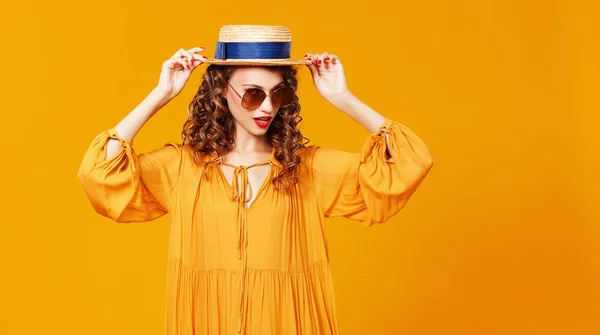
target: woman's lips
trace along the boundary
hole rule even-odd
[[[260,127],[262,128],[266,128],[270,124],[271,118],[272,117],[260,117],[258,118],[254,118],[255,123]]]

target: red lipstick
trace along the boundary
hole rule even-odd
[[[268,127],[270,123],[272,118],[270,117],[259,117],[254,119],[255,122],[259,127],[264,128]]]

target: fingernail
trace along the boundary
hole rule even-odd
[[[313,59],[309,57],[309,58],[306,59],[309,60],[309,61]]]
[[[306,58],[308,55],[309,54],[305,54],[304,57]]]
[[[318,60],[318,65],[319,65],[323,62],[321,60]]]
[[[326,57],[325,59],[326,61],[330,60],[330,57]]]

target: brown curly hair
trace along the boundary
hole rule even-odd
[[[188,109],[188,118],[184,123],[181,136],[183,144],[192,146],[194,160],[197,164],[202,161],[202,155],[216,151],[218,155],[223,155],[232,150],[234,145],[235,125],[233,117],[229,110],[226,99],[222,95],[230,78],[237,67],[233,66],[211,64],[207,67],[201,84]],[[300,149],[305,148],[309,140],[303,136],[297,126],[302,120],[298,96],[294,95],[293,101],[289,106],[280,108],[272,122],[266,134],[267,141],[275,150],[275,158],[283,165],[279,174],[273,181],[276,188],[285,190],[297,183],[301,159],[298,153]],[[280,71],[286,85],[290,86],[297,90],[297,69],[291,66],[269,66],[268,69]]]

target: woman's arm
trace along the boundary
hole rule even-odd
[[[369,107],[353,95],[347,87],[342,64],[336,55],[322,54],[306,54],[307,65],[311,71],[315,85],[321,96],[343,112],[364,126],[371,134],[367,139],[361,153],[349,153],[338,150],[313,146],[312,157],[312,177],[318,200],[325,217],[336,217],[341,216],[362,222],[368,226],[386,221],[400,210],[416,190],[430,170],[434,161],[433,154],[421,139],[406,126],[383,116]]]
[[[190,76],[192,71],[199,65],[203,63],[206,58],[195,53],[205,50],[202,48],[196,47],[188,50],[180,49],[169,59],[163,62],[162,68],[157,87],[132,111],[121,121],[114,128],[118,136],[125,140],[133,141],[134,138],[147,121],[159,110],[182,91]],[[106,159],[110,159],[118,153],[120,149],[120,144],[118,140],[114,139],[109,140],[106,151],[107,153]]]
[[[386,118],[371,108],[360,100],[347,89],[345,92],[335,96],[327,100],[333,105],[359,123],[368,130],[369,133],[376,133],[384,123]],[[390,155],[389,150],[390,145],[388,133],[384,133],[386,140],[386,152],[388,161],[393,162],[393,160]]]
[[[307,66],[311,72],[314,84],[321,96],[365,127],[370,133],[374,133],[383,125],[385,118],[358,99],[350,92],[346,84],[346,80],[342,63],[336,55],[325,52],[320,54],[307,53],[305,56],[307,62]]]
[[[374,133],[382,126],[385,120],[385,117],[378,113],[360,100],[348,90],[343,93],[335,96],[328,100],[330,103],[366,128],[369,133]]]
[[[121,138],[132,141],[140,130],[153,115],[165,105],[169,102],[168,96],[155,88],[143,101],[124,118],[115,126],[115,130]],[[109,139],[106,150],[107,154],[105,159],[109,159],[115,156],[119,151],[121,147],[119,140],[113,139]]]
[[[349,91],[347,86],[342,63],[337,56],[325,52],[320,54],[313,54],[309,53],[305,56],[307,61],[307,65],[311,72],[315,86],[323,98],[330,102],[337,108],[361,124],[371,133],[376,133],[384,123],[386,118],[365,104]],[[389,136],[385,132],[386,144],[387,148],[389,149]],[[389,150],[385,151],[389,154]]]

